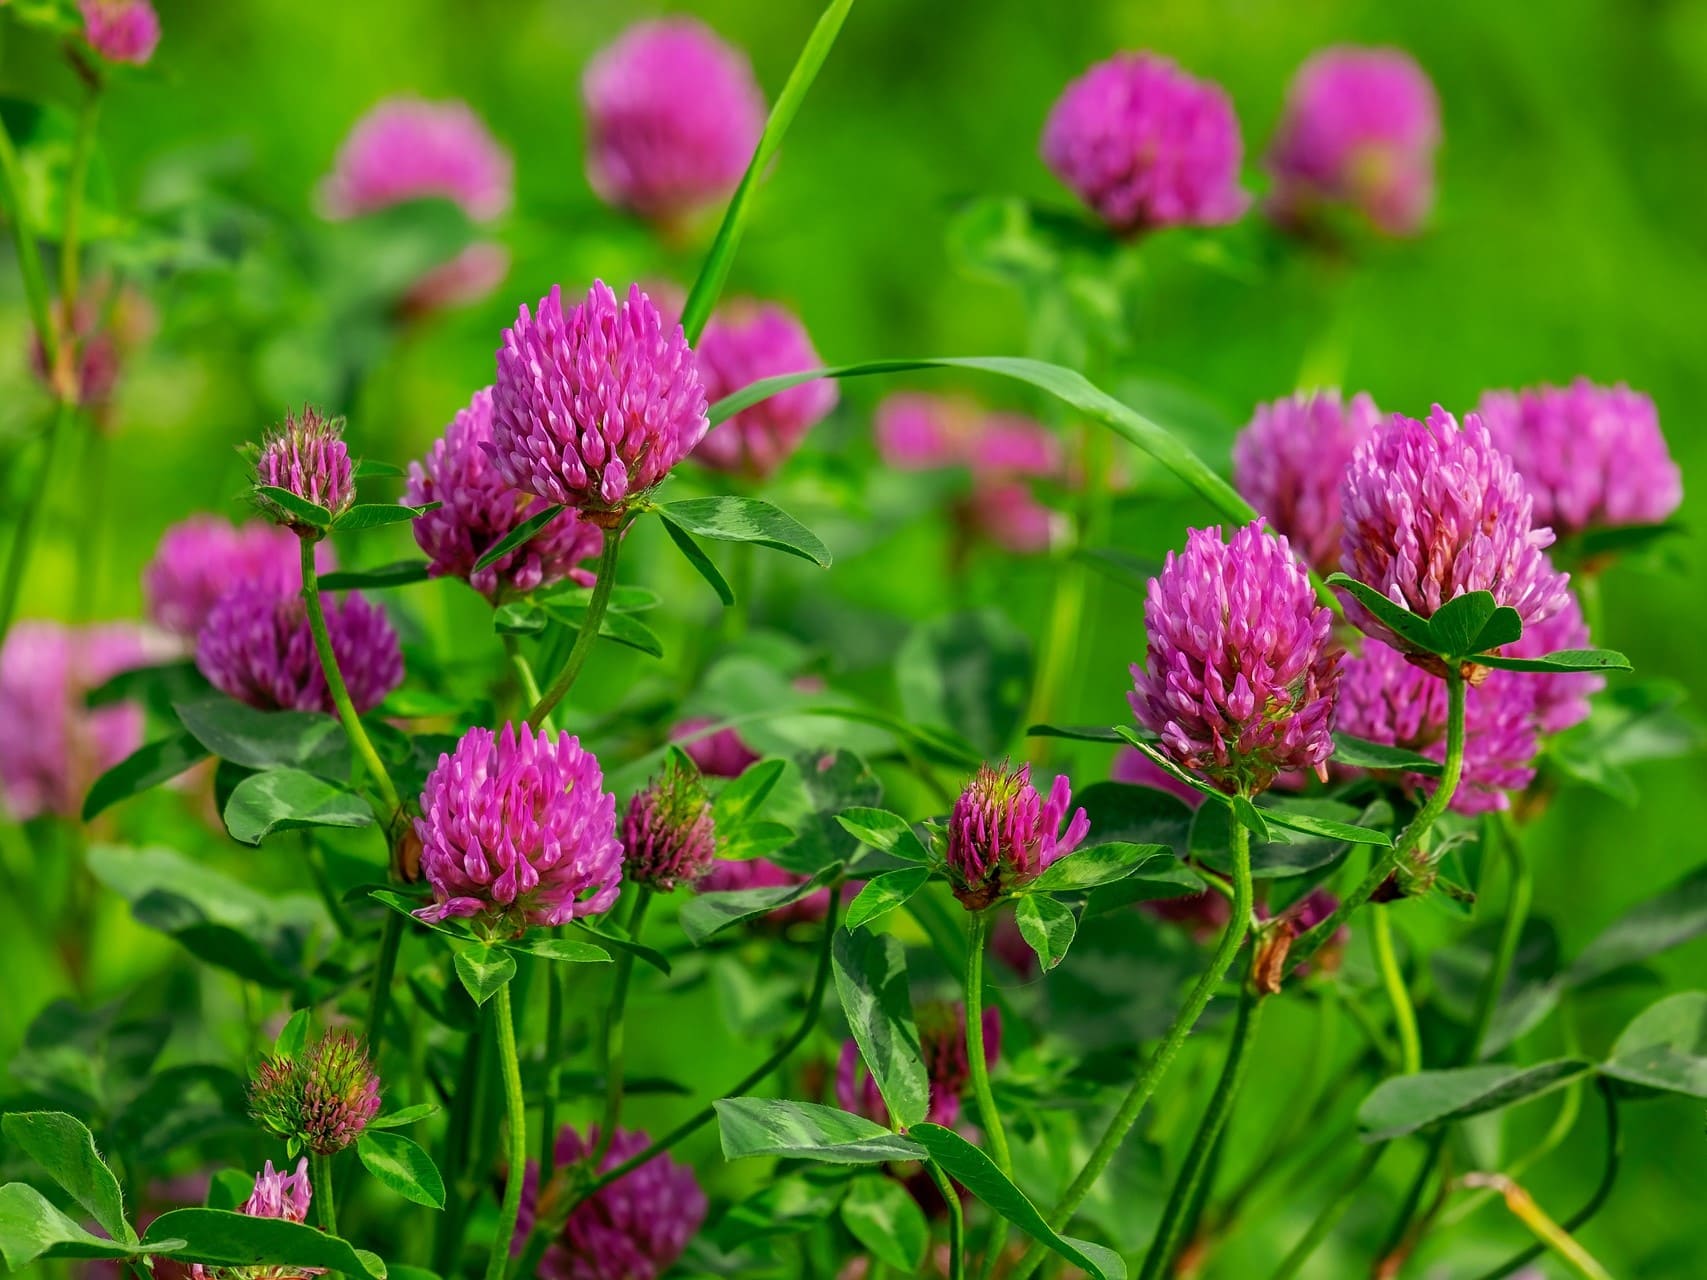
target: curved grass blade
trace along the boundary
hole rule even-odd
[[[697,343],[730,271],[746,220],[754,189],[779,148],[812,83],[825,62],[854,0],[832,0],[812,31],[770,113],[752,159],[731,200],[709,252],[682,309],[682,327],[690,345]]]
[[[1024,357],[950,357],[884,360],[826,368],[762,379],[715,403],[708,413],[714,426],[746,408],[790,388],[818,378],[843,378],[936,369],[963,369],[1011,378],[1045,391],[1130,442],[1162,464],[1224,516],[1243,524],[1256,518],[1256,513],[1234,488],[1168,430],[1095,386],[1079,373],[1064,367]]]

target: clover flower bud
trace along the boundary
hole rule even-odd
[[[957,798],[949,821],[946,855],[957,897],[968,910],[980,910],[1012,890],[1031,881],[1060,858],[1076,850],[1089,831],[1089,818],[1081,807],[1062,830],[1072,798],[1067,777],[1057,776],[1046,799],[1031,785],[1029,764],[1014,770],[983,765]]]
[[[352,463],[343,437],[344,419],[327,418],[306,404],[300,417],[287,413],[283,423],[270,430],[264,437],[256,459],[256,485],[284,489],[299,498],[327,509],[335,519],[353,504],[355,494]],[[257,506],[274,522],[291,528],[301,536],[319,538],[323,531],[302,522],[288,510],[264,496],[257,495]]]
[[[248,1090],[252,1115],[270,1130],[325,1156],[352,1145],[380,1109],[380,1081],[362,1041],[347,1032],[335,1031],[321,1038],[295,1058],[264,1057]]]
[[[703,876],[716,856],[716,836],[710,796],[695,768],[678,764],[673,758],[666,761],[663,773],[632,797],[623,822],[624,865],[627,876],[636,883],[664,892],[673,891],[679,884],[696,882]]]

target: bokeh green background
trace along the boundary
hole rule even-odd
[[[1028,327],[1017,295],[957,271],[944,240],[958,201],[977,192],[1063,199],[1036,156],[1040,124],[1063,82],[1116,48],[1156,48],[1229,88],[1253,154],[1270,134],[1289,75],[1312,49],[1337,41],[1402,44],[1440,87],[1445,131],[1438,214],[1421,240],[1368,253],[1338,276],[1247,231],[1229,234],[1246,266],[1217,271],[1161,244],[1123,373],[1188,389],[1228,424],[1311,373],[1328,372],[1397,411],[1467,407],[1482,388],[1586,375],[1651,391],[1686,477],[1686,534],[1660,563],[1621,569],[1606,581],[1604,643],[1626,650],[1642,673],[1674,676],[1707,702],[1700,641],[1707,614],[1699,573],[1707,435],[1700,430],[1707,261],[1707,5],[1680,0],[1414,4],[1232,0],[1103,2],[860,0],[762,192],[731,287],[792,303],[828,360],[1022,351]],[[508,281],[489,301],[425,322],[385,345],[343,409],[364,452],[400,461],[420,452],[474,387],[490,380],[498,328],[553,282],[692,276],[693,245],[668,252],[597,204],[583,177],[578,77],[590,52],[652,6],[593,0],[418,0],[387,4],[162,2],[164,40],[150,73],[121,80],[100,124],[104,162],[120,204],[160,191],[173,164],[214,167],[275,221],[258,253],[291,256],[321,233],[311,194],[350,123],[379,97],[401,91],[466,98],[516,156],[517,207],[497,232],[516,258]],[[150,291],[166,323],[123,385],[103,495],[69,462],[52,481],[46,538],[27,586],[25,615],[131,617],[139,610],[138,573],[162,527],[197,508],[231,511],[241,478],[232,450],[299,396],[322,392],[321,352],[289,335],[318,304],[241,273],[226,288],[166,278]],[[1703,862],[1700,757],[1643,769],[1638,806],[1567,793],[1533,834],[1538,911],[1554,920],[1569,954],[1621,910]],[[1685,1280],[1707,1270],[1707,1145],[1700,1106],[1674,1099],[1627,1108],[1628,1154],[1616,1197],[1582,1237],[1621,1276]],[[875,660],[857,624],[868,608],[927,618],[951,605],[944,582],[914,567],[939,536],[927,513],[866,534],[831,574],[847,613],[785,591],[769,621]],[[1105,722],[1121,715],[1126,665],[1137,657],[1138,596],[1107,589],[1083,643],[1083,677],[1060,719]],[[708,0],[687,7],[751,53],[761,83],[774,95],[816,13],[802,0]],[[23,373],[24,313],[10,266],[0,282],[0,427],[15,436],[37,423],[44,404]],[[1,937],[0,1054],[55,987],[54,971]],[[973,569],[972,599],[998,600],[1036,635],[1051,568],[986,558]],[[1275,1018],[1252,1078],[1254,1128],[1285,1108],[1307,1024]],[[1600,1136],[1593,1116],[1530,1185],[1561,1214],[1584,1195],[1598,1169]],[[0,65],[6,95],[73,101],[71,81],[44,42],[14,37]],[[1222,1260],[1223,1275],[1251,1274],[1307,1220],[1315,1196],[1306,1187]],[[1166,497],[1126,511],[1121,539],[1140,555],[1175,545],[1200,509]],[[104,995],[170,954],[124,928],[118,907],[96,973]],[[852,459],[869,458],[869,414],[885,386],[850,383],[826,440]],[[1634,989],[1583,1002],[1582,1041],[1597,1052],[1655,991]],[[664,1066],[685,1049],[668,1005],[639,1050],[643,1065]],[[1700,983],[1707,943],[1694,942],[1655,966],[1673,990]],[[1352,1214],[1349,1236],[1366,1236],[1390,1210],[1375,1187]],[[1323,1252],[1315,1275],[1360,1275],[1362,1255]],[[1493,1209],[1477,1219],[1483,1239],[1520,1239]],[[1028,405],[1007,388],[967,385],[997,402]],[[98,521],[92,561],[74,527]],[[1456,1276],[1450,1253],[1435,1253],[1433,1274]],[[692,1061],[728,1068],[696,1042]]]

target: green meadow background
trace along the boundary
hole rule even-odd
[[[1041,122],[1060,87],[1092,61],[1124,48],[1154,48],[1227,86],[1245,132],[1250,179],[1298,63],[1329,42],[1392,43],[1410,49],[1438,84],[1445,114],[1439,204],[1427,234],[1335,266],[1290,248],[1258,225],[1154,242],[1114,381],[1150,406],[1172,405],[1215,466],[1253,404],[1326,376],[1418,417],[1435,401],[1461,411],[1484,389],[1585,375],[1650,391],[1686,477],[1685,532],[1662,556],[1608,575],[1600,642],[1627,651],[1642,675],[1674,677],[1707,704],[1702,577],[1707,236],[1707,5],[1680,0],[1398,4],[1333,0],[1073,0],[860,0],[759,197],[730,290],[784,300],[800,313],[829,364],[886,356],[1022,353],[1030,331],[1019,294],[965,271],[949,243],[957,209],[979,193],[1066,202],[1036,155]],[[120,78],[101,119],[101,182],[119,206],[167,210],[211,194],[255,215],[219,269],[164,272],[145,287],[160,315],[159,332],[125,375],[105,458],[69,449],[51,485],[45,535],[26,587],[24,616],[126,618],[140,611],[138,575],[163,527],[198,508],[235,513],[242,472],[233,449],[302,398],[329,398],[363,454],[400,462],[419,455],[474,388],[490,381],[499,328],[556,281],[691,279],[699,244],[663,245],[597,203],[584,178],[578,79],[590,53],[656,4],[593,0],[416,0],[392,4],[160,0],[164,39],[149,71]],[[768,565],[756,624],[822,649],[850,687],[882,691],[903,620],[991,603],[1038,637],[1057,564],[980,555],[959,587],[940,574],[947,531],[914,482],[881,474],[870,445],[871,411],[893,382],[846,383],[840,409],[770,495],[820,528],[839,556],[831,573]],[[352,337],[341,309],[386,262],[387,244],[320,221],[312,194],[351,122],[383,95],[465,97],[516,157],[517,203],[493,234],[514,255],[509,279],[487,301],[398,330],[366,318]],[[1704,862],[1702,756],[1642,767],[1637,805],[1568,791],[1531,831],[1537,905],[1571,955],[1618,913]],[[1702,1105],[1675,1097],[1628,1107],[1621,1183],[1582,1241],[1620,1277],[1679,1280],[1707,1274],[1707,1136]],[[712,1002],[642,991],[634,1020],[634,1066],[709,1087],[747,1062],[748,1045],[722,1031]],[[1141,656],[1141,596],[1100,581],[1061,721],[1110,723],[1125,716],[1126,666]],[[817,14],[804,0],[708,0],[683,6],[746,50],[773,97]],[[1216,1260],[1214,1276],[1265,1275],[1353,1155],[1343,1150],[1272,1198]],[[65,979],[23,928],[33,903],[0,901],[0,1061]],[[159,992],[184,959],[107,895],[97,913],[92,998],[109,1000],[139,981]],[[1231,1142],[1254,1145],[1288,1110],[1313,1023],[1292,1007],[1269,1020]],[[0,273],[0,434],[10,447],[46,410],[24,369],[25,314],[10,254]],[[479,602],[429,583],[401,597],[414,626],[447,664],[490,662]],[[1360,1276],[1416,1156],[1389,1159],[1308,1276]],[[1600,1169],[1602,1134],[1592,1097],[1571,1140],[1526,1185],[1560,1217],[1584,1199]],[[1121,549],[1154,558],[1209,516],[1182,494],[1154,486],[1120,508]],[[48,44],[9,28],[0,62],[3,95],[74,103],[74,84]],[[708,592],[649,542],[626,569],[668,591],[673,644],[710,620]],[[1591,1056],[1662,989],[1649,984],[1581,999],[1577,1029]],[[206,856],[258,883],[297,887],[288,845],[251,854],[206,836]],[[1191,1083],[1201,1099],[1216,1066],[1212,1037],[1167,1081],[1157,1123],[1178,1125]],[[1465,1256],[1486,1264],[1525,1239],[1497,1205],[1470,1219]],[[585,682],[596,709],[649,675],[640,659],[599,653]],[[1707,983],[1707,940],[1657,960],[1654,980],[1673,991]],[[186,828],[143,804],[107,836],[184,842]],[[1011,387],[933,376],[914,381],[1053,416]],[[368,536],[345,560],[380,563],[414,549],[400,529]],[[716,1167],[713,1135],[690,1146],[720,1194],[751,1184],[747,1170]],[[1551,1121],[1556,1098],[1510,1115],[1515,1150]],[[1446,931],[1414,903],[1399,922],[1418,953]],[[1475,1267],[1437,1244],[1419,1275],[1469,1276]],[[1085,783],[1105,773],[1105,752],[1062,754]],[[665,1122],[686,1103],[642,1098],[637,1116]],[[203,993],[207,1018],[235,1013],[235,994]],[[1558,1052],[1557,1019],[1529,1051]]]

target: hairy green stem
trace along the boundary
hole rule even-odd
[[[320,596],[315,558],[315,541],[304,537],[300,542],[302,590],[315,646],[338,715],[364,767],[370,775],[386,808],[386,826],[388,841],[393,838],[402,807],[397,791],[383,762],[378,755],[354,707],[330,640]]]
[[[1140,1280],[1157,1280],[1171,1273],[1173,1260],[1182,1242],[1183,1228],[1238,1097],[1248,1065],[1248,1050],[1261,1017],[1263,999],[1249,982],[1242,995],[1223,1070],[1164,1208],[1163,1215],[1140,1274]]]
[[[509,984],[500,987],[494,999],[494,1015],[508,1123],[506,1177],[494,1238],[485,1273],[486,1280],[502,1280],[509,1265],[511,1242],[519,1215],[526,1159],[526,1116],[512,1012]]]
[[[1309,1259],[1346,1211],[1356,1193],[1368,1180],[1388,1148],[1382,1144],[1368,1148],[1344,1181],[1340,1183],[1296,1245],[1286,1254],[1272,1280],[1291,1280]]]
[[[556,1121],[558,1085],[557,1066],[563,1055],[563,1028],[565,1000],[563,966],[551,961],[542,961],[547,988],[547,1014],[543,1042],[546,1088],[541,1103],[541,1131],[539,1152],[540,1186],[546,1186],[556,1171]]]
[[[741,1096],[764,1079],[805,1041],[816,1023],[830,975],[833,937],[839,921],[841,885],[831,887],[816,971],[800,1022],[784,1041],[756,1068],[720,1096],[725,1097]],[[672,1147],[715,1117],[715,1108],[708,1105],[634,1156],[594,1179],[579,1190],[578,1202]]]
[[[62,399],[56,405],[43,438],[42,453],[34,481],[26,490],[10,545],[3,579],[0,583],[0,643],[4,640],[15,617],[18,600],[28,563],[36,527],[51,478],[59,440],[65,433],[74,414],[72,403]]]
[[[968,1064],[973,1092],[994,1162],[1005,1176],[1012,1178],[1012,1158],[1000,1112],[996,1105],[990,1081],[983,1024],[983,1009],[985,982],[984,964],[991,921],[991,909],[971,913],[969,917],[965,988]],[[1008,1221],[1001,1214],[993,1215],[984,1251],[982,1275],[989,1278],[1006,1243]]]
[[[634,952],[624,949],[617,953],[611,999],[607,1011],[602,1062],[605,1078],[605,1097],[602,1126],[596,1149],[587,1163],[590,1170],[598,1170],[613,1141],[622,1110],[625,1043],[625,1012],[634,964]],[[638,942],[652,894],[648,886],[637,886],[636,894],[626,925],[630,938]]]
[[[1400,1073],[1408,1076],[1421,1070],[1421,1046],[1416,1014],[1396,952],[1390,915],[1385,909],[1377,909],[1371,916],[1371,931],[1378,972],[1392,1007],[1395,1027],[1400,1041]]]
[[[1295,974],[1375,892],[1414,849],[1449,805],[1461,779],[1464,751],[1465,680],[1455,669],[1446,674],[1448,705],[1446,749],[1441,778],[1433,794],[1415,814],[1391,849],[1378,855],[1368,875],[1329,916],[1299,938],[1289,953],[1289,973]]]
[[[90,82],[78,119],[70,167],[66,179],[63,229],[60,250],[60,305],[66,318],[68,336],[75,333],[74,310],[79,291],[79,238],[81,217],[101,100],[100,81]]]
[[[520,643],[516,636],[507,632],[502,635],[502,645],[515,673],[523,697],[530,709],[540,701],[541,696],[536,677],[531,664],[521,650]],[[548,714],[540,719],[539,726],[549,732],[554,728],[551,718]]]
[[[948,1218],[949,1280],[965,1280],[965,1233],[963,1213],[959,1197],[951,1182],[934,1161],[926,1161],[923,1167],[937,1188],[945,1204]]]
[[[528,725],[538,729],[572,688],[597,638],[615,582],[617,562],[621,547],[623,532],[627,524],[626,519],[621,527],[604,530],[604,543],[597,569],[597,574],[585,620],[558,676],[544,695],[536,701],[526,717]]]
[[[318,1223],[322,1231],[330,1235],[337,1235],[336,1213],[332,1172],[332,1159],[330,1154],[311,1153],[313,1176],[312,1194],[315,1205]]]
[[[1167,1071],[1221,983],[1248,933],[1253,895],[1248,831],[1236,821],[1232,827],[1231,850],[1233,858],[1234,899],[1229,919],[1207,968],[1200,976],[1156,1051],[1147,1059],[1087,1161],[1049,1215],[1050,1224],[1058,1230],[1063,1228],[1107,1167]],[[1015,1274],[1015,1280],[1022,1280],[1034,1273],[1044,1254],[1043,1246],[1034,1245]]]
[[[1509,860],[1511,879],[1501,931],[1478,997],[1469,1034],[1457,1065],[1473,1065],[1478,1059],[1518,950],[1531,899],[1532,881],[1514,832],[1500,831],[1497,840]],[[1423,1161],[1401,1203],[1401,1209],[1384,1243],[1383,1256],[1413,1251],[1428,1225],[1427,1221],[1412,1223],[1430,1181],[1436,1174],[1448,1136],[1448,1126],[1441,1126],[1428,1138]]]
[[[397,911],[388,910],[376,959],[367,1017],[367,1040],[372,1052],[378,1055],[392,985],[394,981],[396,965],[406,923],[405,917]]]

